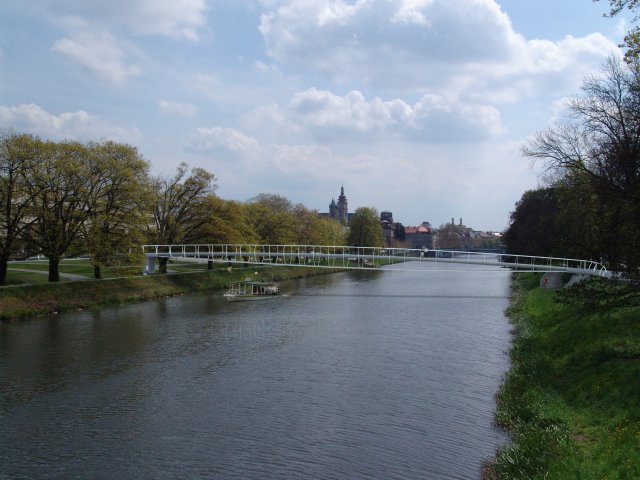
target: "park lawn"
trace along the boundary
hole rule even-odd
[[[214,270],[206,270],[206,263],[200,271],[192,271],[187,273],[140,275],[110,279],[82,281],[73,281],[24,285],[5,288],[0,288],[0,322],[80,309],[97,308],[110,305],[116,305],[201,291],[226,289],[234,281],[249,278],[260,280],[278,281],[334,273],[338,269],[325,269],[277,266],[273,267],[235,266],[229,272],[227,264],[214,264]],[[46,275],[41,274],[42,278],[46,280]]]
[[[8,273],[8,285],[23,285],[44,284],[48,283],[47,277],[49,265],[47,260],[32,260],[28,261],[10,262]],[[62,259],[59,266],[60,274],[70,274],[84,276],[88,280],[94,279],[94,269],[90,259],[86,258]],[[178,258],[170,260],[168,267],[170,273],[202,272],[207,270],[207,262],[194,262],[182,261]],[[102,267],[102,273],[103,279],[108,279],[140,275],[144,269],[141,264],[139,267],[133,266],[128,273],[121,270]],[[224,270],[228,268],[227,263],[214,262],[214,270]],[[60,282],[70,281],[61,275]],[[256,265],[247,268],[252,269],[265,267]],[[232,269],[246,268],[239,264]],[[24,270],[33,270],[41,273],[22,271]]]
[[[48,262],[44,261],[36,261],[32,262],[11,262],[8,267],[7,276],[7,283],[9,286],[20,285],[29,285],[44,284],[48,283]],[[93,276],[93,267],[89,265],[78,265],[61,263],[59,272],[85,276],[90,280]],[[60,282],[65,282],[70,281],[61,275]],[[22,270],[33,270],[32,272]]]

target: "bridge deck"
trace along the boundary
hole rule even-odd
[[[181,258],[207,262],[224,262],[265,265],[301,266],[323,268],[356,269],[361,270],[386,266],[385,270],[405,270],[407,262],[419,262],[419,266],[412,265],[411,270],[440,271],[453,269],[453,265],[473,265],[475,270],[500,271],[505,268],[517,272],[563,272],[587,275],[608,276],[605,266],[593,261],[552,257],[541,257],[493,253],[467,252],[448,250],[431,250],[311,245],[269,245],[247,244],[186,244],[184,245],[144,245],[143,250],[147,258],[147,269],[151,274],[155,269],[156,258]]]

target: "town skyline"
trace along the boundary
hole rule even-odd
[[[342,184],[340,190],[340,194],[332,197],[328,210],[316,209],[320,214],[342,222],[345,217],[349,218],[358,207],[372,207],[376,209],[381,216],[381,221],[386,214],[390,214],[394,220],[394,223],[399,223],[406,227],[418,227],[427,225],[431,228],[436,229],[449,225],[460,226],[464,226],[462,217],[451,217],[449,222],[444,221],[435,225],[428,217],[420,221],[407,223],[397,219],[401,217],[395,216],[393,211],[375,206],[369,205],[357,205],[350,210],[348,207],[348,199],[345,192],[344,184]],[[476,228],[477,231],[501,233],[503,231],[498,231],[490,229]],[[335,198],[338,198],[338,202],[336,202]]]

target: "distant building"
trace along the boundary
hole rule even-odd
[[[433,234],[432,229],[424,224],[417,226],[404,226],[406,241],[410,244],[409,248],[416,249],[421,249],[425,248],[429,249],[433,249]]]
[[[333,198],[329,206],[329,218],[334,219],[340,221],[344,225],[348,225],[350,217],[348,211],[348,202],[346,197],[344,193],[344,188],[342,185],[340,195],[337,202]]]
[[[392,212],[386,211],[382,212],[381,211],[380,220],[384,239],[386,247],[390,247],[394,246],[395,236],[395,224],[393,220],[393,216]]]
[[[381,221],[387,221],[390,223],[394,223],[393,219],[393,215],[392,212],[387,211],[383,211],[380,215],[381,217]]]
[[[329,218],[333,219],[337,219],[339,218],[338,213],[338,207],[334,197],[332,200],[329,206]]]
[[[501,247],[501,235],[493,232],[487,232],[476,230],[466,226],[461,217],[456,225],[455,218],[452,218],[450,223],[444,225],[437,231],[433,233],[437,235],[437,246],[442,249],[483,250],[493,250],[500,251]]]

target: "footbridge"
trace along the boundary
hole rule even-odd
[[[146,273],[155,273],[156,261],[160,259],[169,259],[207,263],[210,267],[215,263],[241,264],[367,270],[375,268],[384,268],[384,270],[406,270],[441,271],[446,270],[465,271],[454,265],[464,265],[475,271],[481,270],[498,272],[506,269],[516,272],[566,273],[596,276],[609,276],[608,271],[602,264],[589,260],[479,252],[468,252],[455,250],[440,250],[313,245],[211,244],[184,244],[180,245],[146,245],[142,247],[146,257]]]

